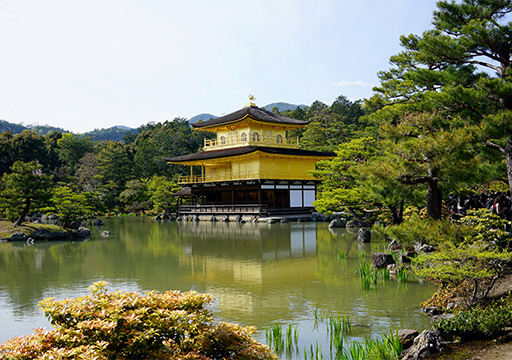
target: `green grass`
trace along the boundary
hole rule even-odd
[[[0,239],[8,239],[11,235],[15,233],[22,232],[28,236],[30,236],[38,229],[44,229],[53,232],[66,231],[63,227],[57,225],[45,224],[24,223],[24,224],[20,226],[14,227],[12,222],[7,220],[0,220]]]

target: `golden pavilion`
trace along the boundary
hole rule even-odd
[[[266,216],[290,214],[294,215],[312,213],[318,180],[312,177],[308,172],[315,169],[315,163],[320,160],[332,159],[337,154],[330,152],[321,152],[299,149],[298,139],[287,138],[287,131],[306,126],[310,121],[287,118],[262,109],[251,102],[243,108],[230,114],[206,121],[190,124],[194,130],[216,132],[216,139],[205,140],[203,151],[197,153],[165,159],[168,163],[186,165],[190,166],[190,175],[179,177],[179,183],[185,187],[178,195],[191,196],[191,204],[179,206],[179,213],[183,215],[217,214],[232,215],[255,215]]]

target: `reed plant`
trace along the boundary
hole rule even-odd
[[[398,337],[398,332],[394,333],[390,332],[391,333],[383,335],[382,339],[366,339],[364,343],[354,342],[344,349],[343,353],[339,354],[336,358],[340,360],[365,360],[369,359],[374,360],[399,360],[403,349]]]
[[[318,327],[318,323],[323,321],[324,320],[324,316],[323,314],[319,312],[318,308],[317,308],[313,310],[314,320],[314,327],[312,328],[317,329]]]
[[[342,317],[330,317],[327,330],[330,336],[330,346],[331,356],[333,353],[337,354],[342,353],[345,339],[350,332],[351,327],[350,318],[344,314]]]
[[[313,345],[312,343],[310,346],[309,353],[306,347],[304,349],[304,360],[309,360],[307,359],[314,360],[323,360],[323,353],[321,345],[318,341]]]
[[[345,260],[347,258],[347,254],[345,250],[344,250],[337,252],[338,259],[343,260]]]
[[[397,279],[400,283],[404,283],[408,281],[408,274],[407,269],[403,268],[399,268],[396,274]]]
[[[285,331],[283,331],[284,325],[277,321],[269,327],[265,327],[266,333],[266,341],[269,346],[275,351],[279,354],[285,352],[290,356],[293,352],[298,351],[298,343],[300,330],[298,325],[288,324]]]
[[[364,289],[368,289],[372,286],[370,285],[375,285],[377,282],[377,269],[373,268],[371,264],[365,260],[361,260],[359,264],[359,270],[361,283],[361,287]]]
[[[282,352],[285,346],[285,343],[283,337],[282,327],[281,322],[277,321],[269,327],[265,327],[266,333],[266,341],[269,346],[278,353]]]
[[[383,269],[379,269],[379,273],[380,277],[384,280],[390,280],[390,270],[387,268],[381,268]]]

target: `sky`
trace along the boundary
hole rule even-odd
[[[431,27],[432,16],[437,0],[124,0],[0,0],[0,119],[13,123],[49,125],[78,133],[119,125],[135,128],[144,124],[209,113],[219,116],[238,110],[247,103],[249,94],[254,94],[258,107],[277,102],[311,105],[316,99],[330,105],[342,94],[353,101],[370,97],[374,86],[379,84],[377,72],[390,69],[389,58],[402,50],[399,41],[401,35],[420,34]]]

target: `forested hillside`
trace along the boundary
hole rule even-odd
[[[262,107],[264,109],[271,112],[276,110],[279,112],[292,111],[299,107],[303,109],[303,110],[308,108],[308,106],[304,105],[297,105],[281,102],[275,102],[277,103],[272,103]]]
[[[132,131],[122,128],[103,129],[80,135],[56,131],[42,135],[28,129],[16,134],[9,131],[0,134],[0,174],[5,174],[0,187],[4,186],[2,194],[5,201],[0,202],[0,216],[13,218],[19,198],[3,185],[13,171],[29,174],[37,169],[48,179],[46,183],[53,200],[33,203],[33,210],[56,211],[63,197],[74,198],[75,204],[83,203],[84,211],[100,213],[109,212],[123,212],[172,211],[176,200],[170,195],[179,188],[176,183],[177,176],[187,174],[190,169],[177,165],[168,165],[162,158],[183,155],[199,151],[203,146],[205,138],[212,138],[212,133],[193,131],[187,119],[177,118],[172,121],[150,123]],[[339,143],[360,135],[365,126],[358,119],[364,112],[359,101],[354,103],[340,95],[331,106],[317,101],[307,108],[298,107],[281,113],[286,116],[312,120],[305,129],[289,134],[300,138],[301,146],[306,149],[335,150]],[[109,138],[117,133],[117,141],[101,139],[103,135]]]

